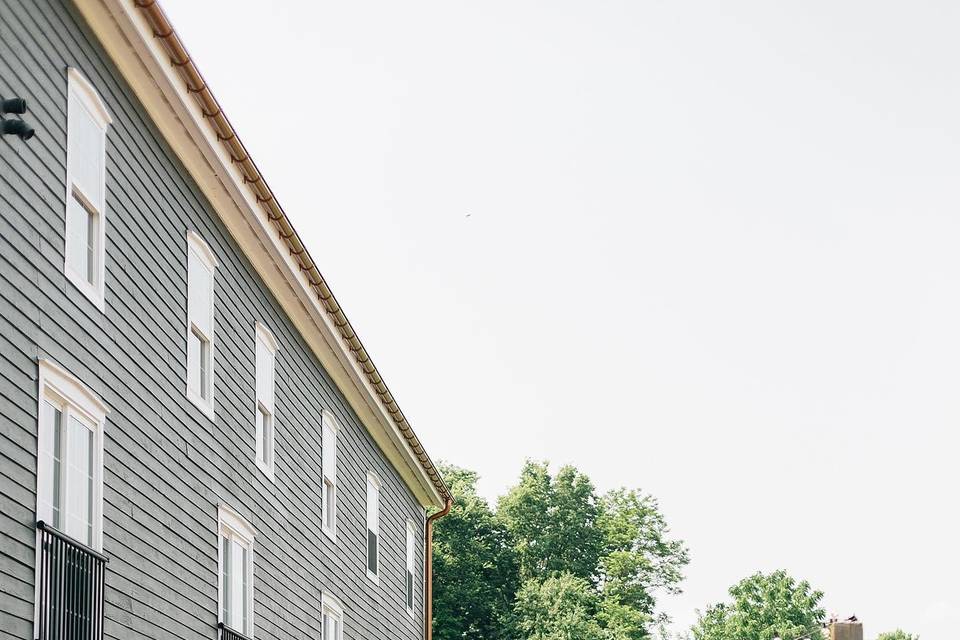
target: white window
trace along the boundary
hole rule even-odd
[[[415,545],[416,538],[414,525],[412,521],[408,521],[406,528],[406,560],[405,583],[405,604],[407,612],[412,616],[414,615]]]
[[[380,506],[379,507],[381,486],[379,481],[372,473],[368,473],[367,482],[367,575],[376,582],[379,578]]]
[[[277,349],[276,341],[270,331],[258,321],[255,325],[255,351],[256,383],[255,419],[256,449],[256,464],[270,479],[274,480],[275,444],[275,368]]]
[[[218,512],[219,526],[219,623],[249,638],[253,638],[253,555],[254,531],[248,523],[229,507],[221,505]]]
[[[112,120],[104,104],[92,86],[76,69],[67,68],[67,106],[66,195],[64,263],[64,275],[103,312],[104,308],[105,186],[105,146],[106,132]]]
[[[339,429],[332,415],[325,411],[322,415],[322,473],[323,479],[322,498],[322,530],[328,535],[335,538],[337,503],[337,437]]]
[[[214,415],[214,293],[215,272],[217,261],[207,245],[197,234],[188,231],[187,238],[188,303],[186,332],[187,348],[187,397],[196,404],[212,419]]]
[[[343,640],[343,622],[344,618],[343,609],[337,601],[324,593],[322,596],[322,640]]]
[[[39,401],[37,483],[37,520],[50,525],[74,539],[98,551],[102,549],[102,452],[104,423],[108,410],[101,400],[79,381],[59,366],[45,359],[39,359]]]

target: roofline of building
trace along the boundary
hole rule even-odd
[[[451,495],[438,470],[424,448],[307,249],[217,101],[174,28],[156,0],[102,0],[108,9],[112,5],[129,16],[131,7],[144,18],[155,39],[161,43],[169,58],[169,64],[183,82],[177,88],[180,99],[186,103],[193,101],[199,108],[199,113],[229,157],[229,161],[239,172],[239,176],[231,175],[239,191],[246,191],[265,214],[296,266],[338,334],[337,346],[362,376],[406,444],[408,452],[432,485],[435,505],[442,506]],[[111,12],[114,22],[118,19],[116,10]]]

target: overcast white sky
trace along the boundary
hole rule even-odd
[[[605,489],[622,485],[652,491],[692,553],[685,594],[664,603],[681,629],[737,580],[757,570],[785,569],[826,591],[827,611],[863,618],[868,636],[900,626],[929,640],[956,637],[960,622],[958,456],[960,406],[960,3],[868,1],[734,2],[464,0],[235,2],[164,0],[165,7],[324,272],[432,455],[477,470],[491,499],[513,482],[525,457],[575,464]]]

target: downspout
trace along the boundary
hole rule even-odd
[[[433,604],[433,575],[432,571],[433,549],[433,526],[435,521],[449,514],[452,507],[453,501],[451,497],[447,497],[445,506],[442,510],[428,517],[426,524],[425,549],[425,607],[424,630],[424,640],[432,640]]]

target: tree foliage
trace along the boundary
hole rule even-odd
[[[500,499],[498,505],[498,516],[512,535],[520,567],[521,580],[547,577],[559,573],[568,573],[587,580],[594,580],[603,546],[603,533],[597,525],[600,509],[593,485],[588,477],[569,466],[562,467],[555,478],[551,477],[547,463],[527,462],[522,471],[519,482]]]
[[[881,633],[877,638],[877,640],[919,640],[919,636],[914,635],[903,631],[904,630],[897,629],[896,631]]]
[[[591,582],[567,572],[561,572],[542,580],[530,579],[525,582],[517,595],[514,613],[514,636],[530,640],[598,640],[601,636],[601,628],[596,618],[599,601],[599,597]]]
[[[783,571],[777,571],[767,575],[758,573],[742,580],[728,590],[733,602],[715,604],[699,615],[698,623],[692,629],[694,640],[772,640],[777,637],[789,640],[801,637],[819,628],[824,620],[826,612],[819,606],[824,593],[812,589],[808,582],[796,580]]]
[[[649,617],[654,616],[656,592],[679,593],[682,571],[689,561],[688,551],[682,541],[670,539],[668,526],[655,498],[633,490],[617,489],[606,494],[601,501],[601,510],[598,522],[604,541],[603,555],[599,564],[600,583],[605,597],[619,605],[626,606]]]
[[[519,582],[517,564],[508,532],[496,518],[485,500],[476,494],[477,474],[449,465],[440,465],[443,476],[455,499],[451,512],[436,522],[434,536],[434,637],[438,640],[496,640],[503,637],[505,626]]]
[[[476,494],[476,473],[446,466],[443,473],[457,500],[450,515],[438,521],[435,537],[435,636],[440,640],[467,639],[557,640],[640,640],[651,637],[656,621],[656,594],[678,592],[688,554],[684,544],[669,537],[669,529],[654,497],[622,488],[599,497],[589,477],[568,465],[552,476],[548,463],[527,462],[517,483],[498,502],[496,514]]]

